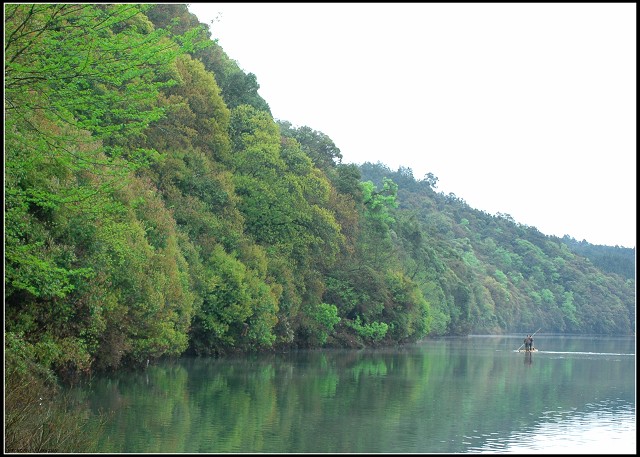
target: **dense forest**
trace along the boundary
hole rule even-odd
[[[437,177],[430,174],[417,179],[408,167],[393,171],[381,163],[343,164],[340,149],[325,133],[273,118],[254,74],[245,72],[211,37],[211,31],[181,4],[6,4],[5,9],[5,367],[9,373],[50,373],[67,379],[79,373],[141,366],[155,359],[185,354],[212,355],[293,347],[359,347],[407,343],[431,336],[533,331],[626,335],[635,333],[635,249],[600,246],[546,235],[503,214],[491,215],[468,206],[463,200],[437,191]]]

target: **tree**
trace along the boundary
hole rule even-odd
[[[308,155],[316,166],[324,171],[335,167],[342,159],[342,155],[340,150],[328,136],[322,132],[316,131],[307,126],[293,128],[291,123],[287,121],[277,121],[283,136],[296,139],[300,145],[304,153]]]
[[[42,365],[86,369],[107,338],[110,324],[126,315],[125,304],[136,300],[132,294],[123,299],[126,288],[113,287],[117,274],[132,273],[124,266],[142,265],[135,262],[146,256],[149,279],[162,280],[163,275],[175,273],[179,283],[178,265],[159,265],[149,251],[146,234],[125,196],[135,179],[134,170],[141,170],[159,156],[154,149],[137,147],[145,129],[164,114],[156,102],[161,88],[171,85],[171,62],[186,49],[193,49],[192,31],[183,37],[170,37],[166,31],[155,29],[142,12],[148,6],[132,5],[45,4],[11,4],[5,6],[5,148],[6,284],[7,328],[36,348],[35,353]],[[163,329],[139,330],[139,338],[127,339],[127,327],[120,348],[139,357],[180,352],[185,342],[185,324],[173,313],[191,300],[168,281],[160,290],[165,294],[152,322]],[[152,237],[160,250],[171,245],[171,229],[160,230],[161,211],[146,219],[158,229]],[[143,342],[150,335],[164,341]]]

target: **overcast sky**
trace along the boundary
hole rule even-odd
[[[263,96],[276,118],[326,133],[341,151],[344,163],[382,162],[394,171],[400,166],[412,168],[416,180],[431,172],[439,179],[437,191],[453,193],[474,208],[491,213],[507,213],[520,223],[535,227],[546,235],[567,235],[596,244],[636,247],[636,3],[627,3],[255,3],[190,3],[189,10],[210,27],[212,37],[245,72],[255,73]]]

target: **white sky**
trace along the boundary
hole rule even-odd
[[[478,210],[510,214],[517,222],[538,228],[544,235],[567,235],[596,244],[636,247],[636,3],[279,3],[190,3],[189,10],[211,29],[212,37],[245,72],[255,73],[263,96],[276,118],[326,133],[340,149],[345,163],[381,162],[396,171],[399,166],[412,168],[416,180],[431,172],[439,179],[437,191],[454,194]]]

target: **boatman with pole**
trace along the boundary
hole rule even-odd
[[[534,350],[533,343],[533,336],[538,333],[541,329],[539,329],[532,335],[530,334],[525,337],[524,342],[517,350],[517,352],[520,352],[520,350],[524,345],[526,353]]]

